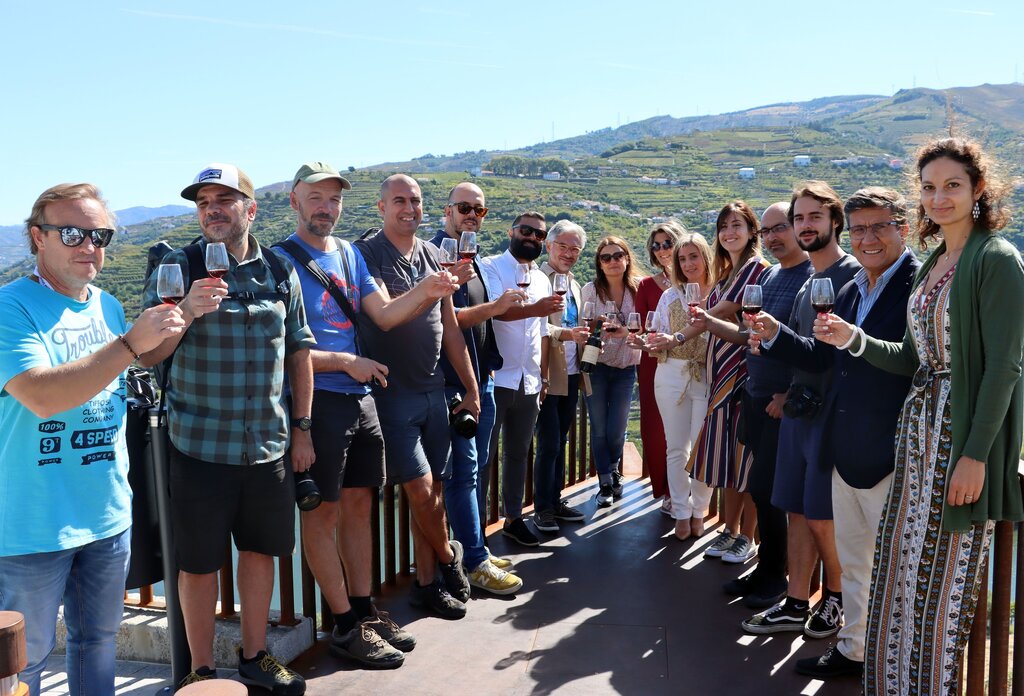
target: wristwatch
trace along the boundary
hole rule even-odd
[[[302,431],[308,431],[311,429],[312,423],[311,419],[308,417],[293,418],[290,423],[292,428],[297,428]]]
[[[541,383],[544,385],[548,385],[551,383],[550,382],[549,378],[541,378]]]
[[[686,341],[686,338],[682,332],[677,332],[673,334],[673,337],[677,342],[680,346]]]

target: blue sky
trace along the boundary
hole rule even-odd
[[[114,207],[183,203],[177,194],[208,161],[229,161],[243,167],[258,186],[290,178],[302,161],[320,158],[343,168],[468,150],[512,148],[663,114],[680,117],[839,94],[885,94],[914,86],[938,88],[1024,80],[1024,51],[1020,50],[1024,2],[1002,0],[978,3],[861,0],[852,6],[828,2],[557,2],[478,3],[402,2],[129,2],[6,2],[0,27],[0,57],[3,65],[0,224],[19,224],[42,189],[61,181],[86,180],[99,184]]]

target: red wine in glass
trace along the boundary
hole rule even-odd
[[[460,250],[459,254],[461,259],[466,260],[470,260],[474,259],[477,254],[477,250]]]
[[[567,290],[565,289],[557,289],[559,290],[555,290],[555,294],[561,297],[563,297],[567,294]]]
[[[762,305],[748,305],[744,304],[742,307],[742,312],[746,314],[751,314],[756,315],[762,311]]]
[[[834,307],[834,303],[822,302],[816,302],[811,304],[815,311],[820,314],[827,314],[832,312]]]
[[[446,270],[454,266],[456,262],[448,261],[440,261],[440,266]]]
[[[524,282],[519,282],[518,281],[517,286],[522,289],[528,288],[530,286],[530,282],[528,280]]]
[[[162,302],[169,304],[176,305],[183,301],[185,295],[162,295],[161,298]]]
[[[224,277],[228,273],[227,269],[214,268],[216,269],[208,269],[208,275],[213,278],[220,279]]]

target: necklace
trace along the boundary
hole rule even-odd
[[[666,288],[670,287],[671,283],[666,272],[662,271],[656,278],[657,282],[663,287]]]
[[[965,247],[961,246],[955,249],[947,249],[947,252],[941,257],[944,262],[948,262],[952,258],[959,255]]]

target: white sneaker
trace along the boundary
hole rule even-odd
[[[728,549],[721,555],[721,560],[728,563],[741,564],[746,562],[754,557],[757,551],[757,545],[753,544],[745,535],[739,535]]]

